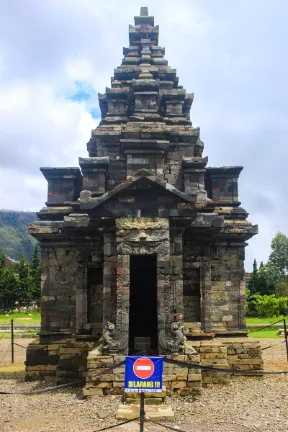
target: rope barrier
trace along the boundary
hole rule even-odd
[[[0,391],[0,394],[13,395],[27,395],[44,393],[50,391],[62,388],[66,388],[76,386],[81,383],[85,382],[85,378],[80,380],[69,383],[62,384],[57,386],[49,387],[47,387],[43,389],[33,390],[29,392],[8,392]]]
[[[80,380],[51,387],[47,387],[43,389],[33,390],[29,392],[8,392],[0,391],[0,394],[15,395],[27,395],[38,394],[48,392],[53,390],[57,390],[61,388],[66,388],[78,385],[78,384],[86,382],[86,379],[82,379]],[[101,372],[95,374],[94,376],[100,376],[116,368],[125,364],[125,361],[122,361],[108,368]]]
[[[6,332],[3,332],[1,336],[0,335],[0,339],[4,338],[4,336]]]
[[[164,361],[168,363],[173,364],[179,365],[183,367],[187,367],[193,369],[198,369],[216,372],[222,372],[227,374],[227,373],[243,375],[251,375],[256,376],[269,375],[288,374],[288,370],[286,371],[282,371],[276,372],[270,371],[264,372],[266,371],[240,371],[231,369],[221,368],[209,366],[205,366],[193,363],[189,363],[181,361],[173,360],[168,359],[164,358]]]
[[[131,422],[139,419],[141,417],[136,417],[138,418],[135,418],[125,421],[121,423],[116,424],[108,427],[103,427],[105,428],[98,429],[92,432],[99,432],[111,429],[117,427],[118,427]]]
[[[274,326],[274,325],[279,323],[284,321],[283,320],[282,318],[281,320],[277,321],[266,326],[257,328],[256,330],[252,330],[248,331],[249,335],[251,333],[258,332],[270,327]]]
[[[271,345],[267,347],[262,348],[261,351],[268,349],[272,347],[277,346],[281,344],[286,342],[286,340],[285,340],[283,341],[282,341],[279,343]]]
[[[23,347],[25,346],[19,344],[14,341],[14,345],[15,345],[22,348],[26,350],[27,348],[28,347]],[[41,350],[36,350],[39,351]]]

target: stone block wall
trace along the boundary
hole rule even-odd
[[[244,258],[244,246],[240,244],[233,244],[225,242],[211,246],[211,283],[212,287],[211,291],[212,327],[213,331],[218,333],[230,331],[234,329],[246,330],[245,313],[245,281]]]
[[[180,396],[195,395],[199,394],[202,388],[210,388],[216,385],[226,385],[230,383],[232,377],[228,370],[237,370],[261,372],[263,368],[260,345],[258,341],[249,339],[229,338],[230,339],[202,341],[187,341],[185,345],[185,353],[182,355],[164,355],[163,384],[165,387],[165,394],[176,397]],[[84,394],[88,396],[101,395],[122,394],[124,387],[125,365],[117,367],[117,363],[125,360],[125,356],[113,355],[104,356],[99,354],[99,349],[97,348],[89,353],[87,365],[87,376],[86,385],[84,389]],[[182,365],[172,364],[164,361],[165,359],[183,362],[192,363],[196,365],[209,367],[215,370],[206,370],[195,367],[191,368]],[[103,371],[109,367],[114,368],[100,377],[95,375]],[[227,373],[223,372],[218,372],[217,369],[227,369]]]
[[[184,273],[183,271],[183,294],[184,312],[184,316],[185,322],[200,322],[201,320],[200,285],[200,268],[186,268]]]
[[[145,125],[145,132],[135,123],[129,123],[128,126],[115,125],[102,125],[102,130],[96,130],[92,132],[92,137],[87,146],[90,157],[109,157],[110,161],[110,165],[107,174],[107,189],[111,190],[125,180],[127,176],[133,175],[140,169],[145,168],[154,172],[158,177],[162,178],[180,190],[184,190],[182,166],[182,160],[183,156],[194,157],[195,149],[199,134],[199,129],[192,129],[188,126],[164,126],[158,123],[150,122]],[[155,145],[163,141],[170,144],[166,149],[156,150]],[[122,144],[121,140],[126,141],[131,140],[132,149],[126,149]],[[154,142],[150,149],[145,147],[145,145],[149,147],[149,141]]]
[[[86,377],[86,383],[83,393],[88,396],[122,394],[124,387],[125,365],[117,365],[125,360],[125,355],[102,355],[97,343],[66,338],[64,336],[56,342],[39,343],[39,341],[34,341],[28,345],[26,363],[26,380],[41,380],[58,384],[76,381]],[[172,396],[197,395],[202,387],[210,387],[229,384],[231,377],[228,370],[246,371],[258,373],[264,369],[260,344],[257,340],[234,338],[224,339],[211,341],[187,341],[185,345],[185,353],[181,355],[164,355],[163,384],[166,390],[166,394]],[[192,363],[197,366],[193,368],[166,362],[164,359],[183,362]],[[201,370],[197,365],[210,367],[216,370]],[[217,372],[218,368],[227,369],[227,372]]]
[[[199,346],[200,364],[203,366],[208,366],[214,368],[216,372],[207,370],[202,370],[202,383],[203,387],[207,388],[212,387],[217,384],[225,385],[230,383],[230,374],[221,372],[217,372],[217,368],[225,369],[229,369],[229,363],[227,357],[227,348],[221,342],[207,341],[200,341]],[[198,348],[193,342],[193,346],[198,352]]]
[[[252,341],[248,339],[243,339],[237,340],[224,340],[223,344],[227,349],[227,357],[230,368],[239,371],[248,371],[252,372],[254,371],[258,372],[263,370],[263,363],[261,347],[260,343],[257,341]],[[237,377],[238,375],[234,375]]]
[[[98,323],[100,331],[102,327],[103,267],[102,240],[95,238],[89,241],[79,243],[67,242],[51,243],[53,242],[42,243],[41,248],[42,291],[41,304],[41,332],[61,332],[65,331],[76,332],[80,330],[88,323]],[[89,307],[88,309],[87,297],[89,297]]]
[[[90,350],[94,348],[95,342],[78,341],[68,338],[63,338],[57,341],[43,343],[39,343],[39,341],[34,341],[28,345],[26,355],[25,379],[28,381],[39,380],[59,384],[76,381],[86,377],[87,365],[87,357]]]
[[[90,352],[88,357],[86,385],[82,392],[87,396],[100,395],[115,395],[123,394],[125,371],[125,364],[119,367],[116,366],[118,362],[125,361],[125,356],[113,355],[101,356],[96,348],[94,353]],[[164,363],[163,378],[163,386],[165,386],[167,395],[176,396],[185,396],[198,393],[201,386],[201,373],[199,369],[194,369],[188,373],[188,368],[179,366],[172,364]],[[191,355],[176,355],[174,356],[166,356],[168,359],[181,361],[196,362],[199,356]],[[115,366],[115,368],[99,377],[96,375],[107,368]]]
[[[79,267],[77,261],[77,257],[78,253],[75,248],[50,245],[46,246],[42,245],[41,250],[42,291],[41,304],[41,331],[61,331],[66,330],[75,331],[76,327],[75,316],[76,318],[76,291],[77,281],[81,284],[80,279],[85,277],[85,273],[84,269]]]
[[[90,352],[87,361],[87,375],[85,388],[83,390],[84,395],[90,396],[99,395],[115,395],[123,393],[124,384],[125,364],[117,367],[117,364],[125,361],[125,356],[117,355],[99,355],[99,352],[96,347],[95,352]],[[114,368],[100,376],[97,374],[104,372],[108,368]]]
[[[146,169],[153,173],[156,177],[157,176],[163,177],[163,155],[160,153],[156,153],[151,150],[142,150],[140,154],[136,149],[132,154],[132,150],[129,150],[129,154],[127,150],[127,177],[135,175],[138,171],[142,169]]]

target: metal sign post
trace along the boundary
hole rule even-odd
[[[11,319],[11,362],[13,365],[14,361],[14,321],[15,320]]]
[[[144,428],[145,414],[145,399],[144,392],[141,392],[140,395],[140,432],[144,432]]]
[[[163,359],[162,357],[149,357],[130,356],[126,357],[125,378],[125,383],[124,392],[135,392],[140,393],[140,432],[144,432],[145,412],[145,392],[162,392]]]
[[[283,319],[284,327],[284,334],[286,345],[286,352],[287,362],[288,360],[288,337],[287,328],[286,319]]]

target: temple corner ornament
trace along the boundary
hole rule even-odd
[[[102,333],[102,335],[99,341],[102,345],[103,349],[110,352],[118,352],[123,350],[126,348],[127,344],[121,337],[119,333],[116,329],[115,324],[108,322],[104,327]]]
[[[161,330],[159,334],[159,344],[163,350],[172,354],[178,354],[184,350],[184,346],[186,338],[184,335],[184,325],[180,322],[172,322],[169,332],[165,332],[165,330]]]

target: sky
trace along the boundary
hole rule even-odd
[[[98,92],[103,93],[110,82],[114,68],[121,64],[124,46],[129,46],[128,31],[129,24],[134,24],[134,16],[139,14],[140,6],[147,6],[160,28],[159,45],[166,48],[166,57],[170,66],[177,69],[179,84],[195,95],[191,113],[193,126],[200,126],[201,138],[205,144],[203,156],[209,156],[209,166],[244,165],[239,181],[239,195],[242,205],[249,213],[249,221],[259,225],[259,234],[250,240],[246,252],[246,270],[251,271],[254,256],[258,262],[268,260],[271,238],[279,231],[288,234],[287,223],[288,208],[287,187],[288,85],[287,27],[288,0],[148,0],[144,1],[132,0],[1,0],[0,29],[0,208],[14,210],[37,211],[45,205],[48,185],[39,170],[39,166],[78,166],[78,157],[87,157],[86,144],[99,121]]]

